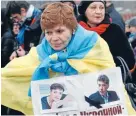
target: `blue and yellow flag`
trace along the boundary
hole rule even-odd
[[[32,80],[48,79],[50,78],[48,69],[49,70],[50,69],[55,72],[62,73],[67,76],[85,72],[91,72],[106,68],[109,68],[114,65],[113,59],[109,51],[109,49],[106,43],[97,33],[88,31],[84,29],[79,25],[77,29],[75,34],[73,35],[69,44],[65,50],[60,51],[56,51],[52,49],[46,39],[43,39],[42,44],[37,47],[38,56],[39,56],[41,62],[42,62],[38,67],[32,77]],[[80,70],[77,68],[82,66],[83,69],[80,68]],[[31,92],[29,90],[29,96],[31,96]],[[78,67],[77,65],[78,63]],[[87,68],[88,66],[88,70]]]
[[[31,98],[29,97],[30,96],[30,89],[29,91],[29,95],[28,97],[28,88],[29,90],[31,80],[48,79],[57,75],[60,73],[64,73],[64,75],[70,75],[84,73],[93,72],[108,68],[114,67],[115,65],[107,44],[101,37],[94,32],[88,31],[84,29],[80,26],[79,25],[76,32],[73,36],[69,44],[65,50],[59,52],[52,49],[46,40],[45,38],[40,45],[35,48],[34,46],[30,51],[29,54],[23,57],[17,58],[10,62],[6,67],[2,69],[2,90],[1,88],[2,94],[2,104],[13,109],[23,112],[23,113],[28,115],[33,114],[32,107]],[[130,105],[130,103],[128,106],[130,110],[132,110],[130,113],[134,114],[133,113],[133,110]]]

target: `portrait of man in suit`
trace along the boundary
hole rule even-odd
[[[89,99],[99,102],[101,104],[103,104],[119,100],[119,98],[116,92],[114,91],[112,91],[108,90],[109,86],[109,78],[105,75],[100,75],[97,80],[97,82],[99,90],[98,91],[94,93],[89,96]]]

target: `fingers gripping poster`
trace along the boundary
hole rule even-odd
[[[46,80],[33,81],[31,84],[32,88],[32,96],[33,110],[35,115],[59,115],[66,116],[71,115],[75,116],[79,115],[84,116],[102,116],[102,115],[106,116],[113,115],[111,116],[127,115],[127,110],[124,101],[125,101],[124,88],[122,81],[122,78],[120,68],[113,68],[111,69],[107,69],[99,72],[82,74],[78,75],[66,76],[59,77]]]

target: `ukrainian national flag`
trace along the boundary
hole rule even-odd
[[[99,35],[94,32],[88,31],[84,29],[80,26],[78,26],[76,33],[73,35],[71,40],[69,44],[65,50],[61,51],[56,51],[52,49],[46,40],[45,38],[40,45],[35,48],[34,46],[30,51],[29,54],[23,57],[17,58],[10,62],[6,67],[2,69],[2,90],[1,88],[2,94],[2,104],[13,109],[18,110],[28,115],[33,114],[32,108],[31,97],[30,89],[29,90],[31,79],[33,81],[43,79],[48,79],[59,73],[64,73],[64,75],[70,75],[84,73],[93,72],[108,68],[114,67],[115,65],[107,44]],[[129,104],[129,109],[132,110],[132,109]]]

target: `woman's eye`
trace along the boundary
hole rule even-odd
[[[63,32],[63,30],[59,30],[56,32],[61,33]]]
[[[100,7],[100,9],[104,9],[104,7]]]
[[[47,35],[51,35],[53,33],[51,32],[46,32]]]
[[[90,7],[91,9],[95,9],[97,7]]]

